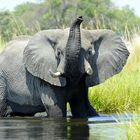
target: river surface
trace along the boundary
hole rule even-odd
[[[127,140],[126,134],[126,130],[122,125],[126,124],[132,119],[132,115],[127,115],[123,114],[118,116],[116,115],[102,115],[99,117],[94,117],[87,119],[73,119],[69,118],[65,119],[51,119],[44,117],[38,117],[22,118],[24,117],[4,118],[0,119],[0,140]]]

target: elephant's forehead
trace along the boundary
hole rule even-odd
[[[68,28],[64,29],[60,29],[48,30],[44,32],[49,38],[53,38],[58,44],[57,45],[59,46],[56,46],[62,48],[60,49],[65,49],[65,47],[66,47],[69,35],[69,33],[70,29]],[[87,30],[81,29],[81,47],[85,49],[89,49],[87,48],[91,47],[91,43],[93,38],[90,36],[89,32],[85,31]]]
[[[62,49],[66,47],[67,42],[69,35],[69,29],[49,29],[51,30],[47,30],[41,31],[41,35],[42,34],[51,40],[57,43],[57,47],[60,47]]]
[[[58,43],[59,47],[63,48],[64,50],[65,48],[66,47],[69,35],[69,30],[65,30],[63,33],[62,35],[61,33],[60,40],[59,38]]]
[[[81,47],[85,49],[89,49],[87,48],[91,47],[91,43],[93,39],[87,30],[81,29]],[[65,44],[66,46],[69,35],[69,28],[68,28],[64,30],[64,36],[62,37],[62,41],[63,43],[61,44]]]
[[[88,33],[83,30],[81,32],[81,47],[85,49],[89,49],[87,48],[91,47],[91,43],[93,39],[92,38]]]

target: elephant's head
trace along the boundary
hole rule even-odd
[[[29,42],[24,51],[24,60],[23,60],[27,69],[31,74],[44,80],[51,84],[58,86],[65,86],[66,84],[66,77],[78,79],[79,75],[79,65],[79,57],[81,46],[80,25],[82,21],[82,17],[78,17],[72,24],[70,30],[68,29],[62,30],[58,29],[41,31],[34,36],[32,38]]]
[[[80,29],[80,25],[83,20],[82,17],[78,17],[71,25],[70,29],[66,29],[62,30],[58,29],[42,31],[38,33],[34,36],[32,38],[29,42],[24,51],[24,60],[25,66],[30,73],[35,76],[46,81],[51,84],[58,86],[65,86],[69,82],[75,85],[78,83],[82,76],[86,76],[86,85],[90,86],[98,84],[102,82],[111,76],[118,73],[121,70],[125,63],[129,54],[124,44],[120,38],[116,34],[111,31],[107,30],[86,30]]]

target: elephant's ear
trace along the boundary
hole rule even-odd
[[[25,66],[30,73],[35,76],[39,78],[44,80],[49,83],[58,86],[65,86],[66,84],[66,80],[65,78],[60,76],[55,78],[51,76],[50,71],[51,71],[55,72],[57,68],[57,60],[55,56],[55,52],[54,49],[55,43],[57,38],[56,35],[59,36],[59,33],[53,30],[54,31],[47,30],[38,33],[32,37],[28,44],[25,48],[23,55],[23,59]]]
[[[120,72],[125,64],[127,59],[129,55],[129,53],[125,45],[120,37],[113,32],[109,30],[91,30],[93,31],[89,31],[90,35],[90,40],[92,40],[92,48],[94,51],[95,52],[91,61],[91,66],[93,70],[93,74],[91,76],[87,77],[86,81],[89,87],[90,86],[91,86],[99,84],[103,82],[110,77]]]

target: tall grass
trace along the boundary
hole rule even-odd
[[[129,46],[130,55],[128,61],[126,65],[120,74],[115,75],[113,78],[111,78],[102,84],[99,85],[95,87],[90,88],[89,91],[89,98],[91,103],[95,108],[98,112],[109,113],[119,112],[128,111],[136,111],[134,110],[140,111],[140,61],[139,63],[140,57],[140,38],[139,36],[135,36],[132,40],[131,44]]]

